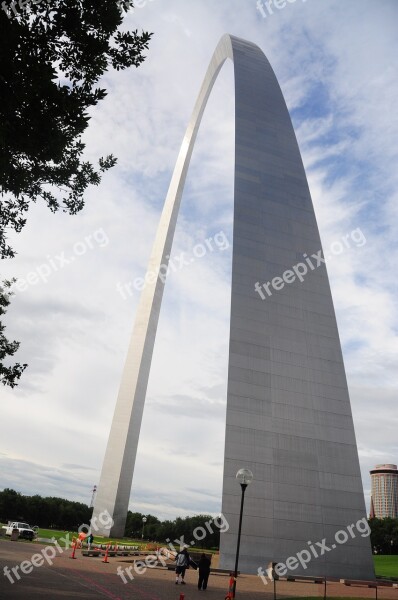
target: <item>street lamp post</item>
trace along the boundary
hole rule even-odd
[[[253,474],[250,470],[246,468],[242,468],[236,473],[236,478],[240,484],[242,492],[241,495],[241,501],[238,532],[235,564],[234,575],[233,593],[232,594],[233,598],[235,598],[236,585],[238,570],[240,543],[242,522],[244,501],[245,493],[247,487],[251,482],[253,478]]]
[[[142,519],[143,524],[142,529],[142,539],[144,539],[144,531],[145,523],[147,522],[147,518],[144,516]]]

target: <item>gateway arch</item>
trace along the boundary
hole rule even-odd
[[[220,566],[231,570],[234,564],[241,490],[234,477],[240,467],[250,467],[255,479],[247,491],[240,554],[240,570],[249,573],[302,552],[324,541],[331,550],[312,554],[307,568],[299,564],[291,573],[357,578],[374,578],[370,541],[364,530],[365,507],[354,428],[340,343],[327,273],[320,252],[322,247],[303,164],[288,110],[274,72],[259,46],[225,34],[214,52],[183,140],[169,188],[148,267],[151,274],[168,264],[184,183],[202,115],[215,80],[224,62],[229,58],[234,62],[235,92],[235,175],[231,307],[222,511],[231,528],[221,536]],[[121,382],[92,517],[101,524],[101,513],[107,509],[115,522],[111,529],[96,530],[106,536],[123,536],[153,349],[164,287],[161,277],[150,278],[141,296]],[[357,523],[344,542],[335,538],[337,532]]]

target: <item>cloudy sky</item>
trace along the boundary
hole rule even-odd
[[[108,96],[94,111],[85,139],[88,157],[93,158],[112,152],[119,158],[117,167],[105,176],[101,186],[88,191],[85,210],[77,216],[53,215],[40,203],[31,210],[26,228],[11,240],[19,256],[3,265],[3,274],[21,278],[6,319],[8,336],[22,341],[18,359],[30,365],[17,389],[1,388],[0,488],[11,487],[25,494],[57,495],[90,503],[92,485],[97,484],[138,299],[137,278],[143,277],[179,146],[212,52],[222,34],[227,32],[259,44],[269,59],[279,80],[292,117],[307,173],[325,252],[357,228],[363,235],[340,255],[329,252],[328,268],[343,348],[354,417],[366,499],[369,505],[369,468],[380,462],[398,462],[398,398],[396,281],[398,194],[397,144],[398,134],[397,106],[398,4],[395,0],[292,0],[270,14],[265,7],[258,11],[255,0],[140,0],[126,19],[126,26],[155,32],[145,62],[139,69],[105,75]],[[186,185],[172,256],[194,257],[200,243],[222,231],[224,242],[170,275],[165,289],[135,470],[130,509],[164,517],[220,511],[225,417],[233,197],[233,66],[227,62],[218,78],[203,120]]]

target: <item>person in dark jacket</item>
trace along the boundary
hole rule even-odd
[[[210,572],[210,566],[211,562],[209,558],[203,553],[198,563],[199,576],[198,581],[198,590],[206,590],[209,576]]]

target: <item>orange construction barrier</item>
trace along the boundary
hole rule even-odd
[[[234,589],[234,580],[235,582],[234,576],[231,576],[229,582],[229,586],[227,595],[225,596],[225,600],[229,600],[234,598],[234,593],[233,595]]]
[[[105,556],[102,562],[105,563],[109,563],[108,557],[109,549],[109,543],[106,548],[105,555]]]

